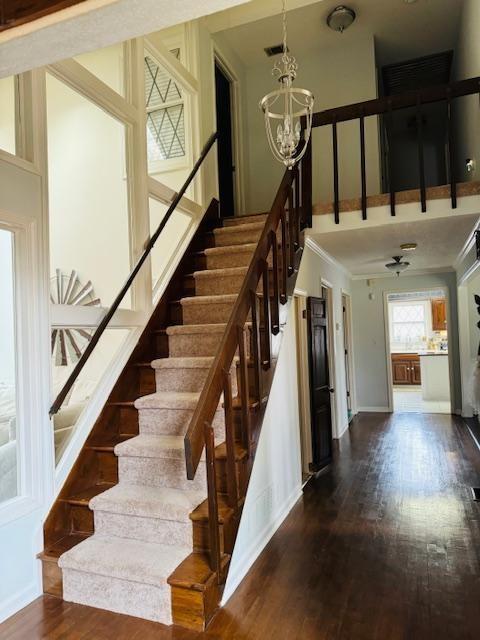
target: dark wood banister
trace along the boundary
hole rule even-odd
[[[259,264],[267,259],[270,249],[272,231],[275,235],[283,214],[283,209],[291,190],[291,186],[298,173],[298,167],[291,170],[286,170],[261,235],[242,286],[233,308],[215,359],[210,370],[204,387],[184,440],[186,460],[187,476],[190,480],[194,478],[205,444],[205,424],[211,424],[224,388],[224,380],[225,372],[229,371],[238,346],[238,328],[243,329],[252,305],[251,292],[256,290],[259,279]]]
[[[49,411],[50,417],[57,413],[64,401],[67,395],[75,382],[120,304],[151,251],[172,214],[176,209],[207,155],[218,137],[218,133],[216,132],[211,135],[203,148],[199,157],[180,190],[173,199],[164,217],[155,232],[147,243],[143,252],[137,261],[126,281],[112,304],[100,322],[86,348],[52,405]]]
[[[419,99],[422,105],[479,93],[480,89],[480,76],[447,84],[428,87],[424,89],[409,91],[404,93],[338,107],[314,113],[312,121],[312,127],[318,127],[351,120],[359,119],[363,117],[378,115],[387,113],[391,110],[397,110],[417,106]]]

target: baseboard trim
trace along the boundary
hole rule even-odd
[[[254,563],[287,516],[293,507],[303,494],[302,489],[299,485],[285,502],[283,506],[274,520],[267,524],[242,555],[238,564],[239,569],[235,572],[228,575],[227,582],[223,596],[221,606],[225,605],[243,580]]]
[[[360,412],[377,413],[391,413],[391,409],[388,407],[359,407],[358,410],[359,414]]]
[[[20,592],[13,595],[0,605],[0,624],[28,605],[42,594],[41,586],[38,580],[34,580],[33,582]]]

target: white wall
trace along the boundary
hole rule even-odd
[[[0,78],[0,149],[10,153],[15,154],[15,92],[14,77]]]
[[[454,410],[461,410],[461,386],[458,329],[456,274],[452,272],[415,276],[403,275],[399,278],[379,278],[371,281],[371,287],[367,286],[367,280],[354,280],[352,284],[353,338],[355,357],[355,377],[358,409],[386,410],[389,404],[387,373],[389,365],[387,361],[384,307],[384,292],[410,291],[447,287],[450,309],[450,321],[448,329],[449,350],[453,364],[454,376],[452,394],[452,406]],[[369,293],[373,294],[374,300],[369,299]]]
[[[480,163],[480,111],[478,94],[454,100],[454,107],[456,111],[456,149],[457,179],[463,181],[479,179]],[[458,32],[458,38],[454,61],[454,80],[460,80],[472,77],[480,76],[480,2],[476,0],[464,0]],[[467,173],[464,162],[468,158],[476,159],[477,169],[475,173]]]
[[[306,291],[309,296],[321,297],[322,279],[332,285],[333,297],[334,342],[335,348],[333,356],[335,369],[332,385],[335,390],[334,396],[335,420],[333,435],[338,439],[348,427],[348,414],[346,390],[346,379],[344,351],[344,337],[342,293],[350,294],[352,285],[350,277],[341,267],[328,260],[328,253],[326,257],[318,254],[307,245],[305,249],[297,279],[296,288]]]
[[[0,358],[0,383],[14,384],[15,380],[15,364],[14,347],[15,349],[13,318],[14,316],[14,310],[13,306],[14,302],[12,265],[13,253],[12,251],[13,239],[11,232],[4,230],[0,228],[0,298],[2,309],[0,316],[0,353],[2,354]]]
[[[237,538],[223,597],[224,603],[229,599],[257,557],[300,496],[302,482],[300,444],[300,431],[297,386],[297,368],[295,334],[294,304],[291,304],[282,343],[281,350],[267,406]]]
[[[375,57],[373,37],[368,37],[351,47],[340,46],[316,50],[299,61],[299,70],[295,86],[307,88],[314,92],[315,101],[314,112],[343,105],[377,98]],[[247,209],[252,212],[269,210],[279,184],[283,170],[281,165],[272,159],[265,132],[263,115],[258,106],[260,100],[266,93],[275,89],[276,82],[270,73],[274,60],[264,57],[255,68],[247,68],[247,130],[249,142],[249,151],[245,168],[248,173],[249,189],[247,196]],[[358,121],[338,124],[339,174],[341,199],[359,196],[361,192],[360,181],[360,150]],[[314,129],[313,138],[313,166],[314,202],[333,201],[333,167],[331,127]],[[378,131],[375,118],[367,118],[366,123],[367,191],[371,194],[379,193],[380,181]]]

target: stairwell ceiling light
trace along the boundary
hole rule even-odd
[[[281,61],[273,66],[272,75],[276,76],[282,88],[269,93],[262,98],[259,105],[263,111],[268,142],[273,155],[276,159],[290,169],[303,157],[307,147],[311,132],[314,98],[312,93],[307,89],[297,88],[292,86],[297,74],[298,66],[295,58],[289,52],[287,44],[287,33],[286,0],[282,0],[283,45]],[[303,130],[304,146],[299,151],[299,146]]]
[[[327,17],[327,24],[331,29],[336,31],[342,33],[355,21],[356,17],[356,13],[350,8],[344,5],[340,5],[335,8]]]
[[[394,262],[388,263],[384,266],[388,269],[393,272],[398,276],[406,269],[410,266],[410,262],[402,261],[403,256],[393,256],[392,258]]]

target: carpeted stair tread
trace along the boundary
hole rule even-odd
[[[229,254],[233,252],[252,252],[257,248],[257,243],[248,243],[244,244],[232,245],[227,246],[206,248],[203,252],[199,252],[206,255]]]
[[[186,297],[181,299],[180,302],[183,306],[193,305],[216,304],[224,304],[229,303],[234,304],[239,294],[222,294],[220,295],[210,295],[200,296]]]
[[[169,392],[158,392],[144,396],[143,396],[135,401],[135,407],[138,409],[195,409],[201,393],[195,392],[181,392],[171,391]]]
[[[240,215],[229,217],[223,219],[223,227],[243,226],[245,224],[256,222],[261,222],[265,223],[269,213],[257,213],[259,214]]]
[[[245,224],[234,226],[219,227],[213,230],[214,235],[216,236],[228,237],[229,235],[247,232],[247,231],[260,232],[262,231],[265,225],[264,221],[256,221],[252,222],[249,222]]]
[[[174,521],[189,521],[191,512],[204,500],[204,492],[192,491],[185,491],[173,488],[128,484],[119,484],[90,500],[90,508],[94,510],[132,516],[146,517]]]
[[[185,454],[184,447],[184,436],[145,434],[141,434],[115,447],[115,454],[120,457],[156,458],[161,459],[184,459]]]
[[[151,362],[151,367],[156,370],[165,369],[200,369],[209,368],[213,362],[214,358],[206,356],[204,357],[173,357],[157,359]]]
[[[217,323],[215,324],[201,324],[179,325],[174,325],[167,327],[166,331],[167,335],[184,335],[207,333],[214,333],[223,334],[226,327],[226,323]]]
[[[94,535],[62,555],[59,561],[59,566],[63,569],[69,569],[134,582],[159,586],[164,586],[168,577],[191,552],[189,548],[158,544],[122,538],[106,537]]]
[[[192,274],[194,278],[198,279],[207,278],[227,277],[231,276],[246,275],[248,269],[247,265],[243,267],[233,267],[213,269],[208,269],[196,271]]]

